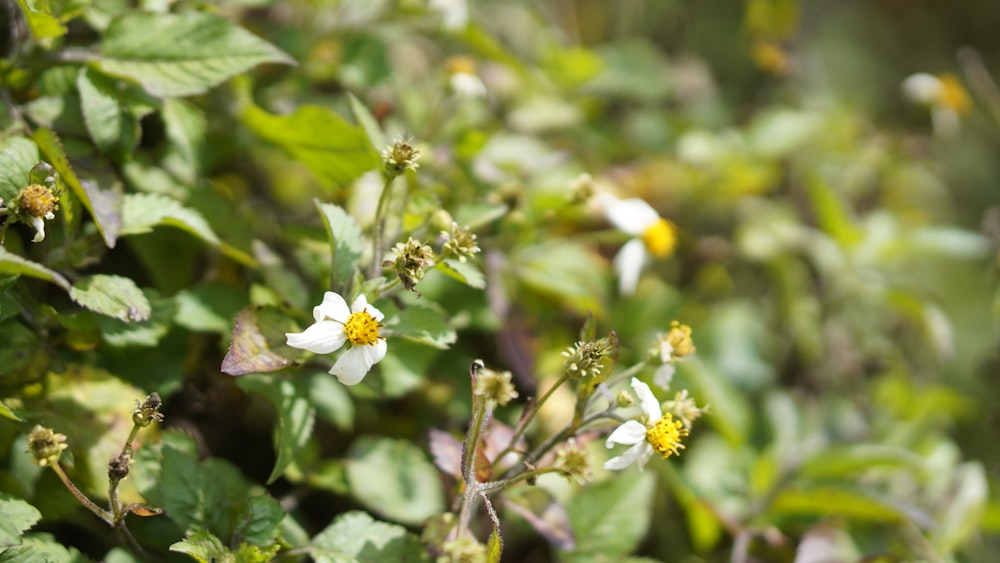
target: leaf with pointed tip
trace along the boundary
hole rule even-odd
[[[52,282],[67,291],[71,291],[71,286],[68,280],[60,274],[40,264],[33,262],[15,254],[11,253],[4,248],[0,246],[0,273],[24,275]]]
[[[70,290],[70,296],[75,302],[88,309],[126,322],[131,321],[141,321],[149,318],[151,311],[151,305],[142,291],[131,279],[119,276],[98,274],[78,281]]]
[[[225,18],[211,13],[191,11],[178,14],[167,13],[133,12],[117,17],[107,28],[100,45],[101,56],[97,62],[98,68],[106,73],[139,83],[148,93],[161,97],[177,97],[204,93],[218,84],[259,64],[270,63],[294,64],[294,60],[282,51]]]
[[[238,313],[234,324],[231,344],[221,366],[221,371],[234,376],[256,373],[264,373],[277,371],[291,364],[290,360],[273,351],[273,347],[283,346],[284,336],[280,340],[274,330],[280,330],[283,326],[269,327],[265,323],[270,319],[278,319],[274,311],[247,306]],[[282,326],[291,324],[285,318]]]
[[[13,410],[1,401],[0,402],[0,416],[16,422],[23,422],[23,420],[15,414]]]
[[[215,246],[220,245],[220,240],[206,220],[198,211],[185,207],[175,200],[164,195],[147,193],[126,194],[122,211],[123,224],[121,231],[121,236],[147,233],[151,231],[154,226],[161,225],[172,226],[188,232]]]
[[[41,519],[41,513],[34,507],[26,502],[5,493],[0,493],[0,511],[5,517],[0,521],[0,551],[7,547],[16,545],[20,542],[20,538],[24,531],[30,528]]]
[[[440,349],[446,349],[457,340],[456,331],[451,326],[446,318],[445,313],[439,306],[428,303],[410,304],[404,309],[396,311],[391,304],[387,303],[381,308],[388,321],[384,324],[394,336],[405,338],[414,342]]]
[[[359,511],[353,511],[341,515],[329,526],[314,537],[308,549],[310,554],[317,563],[344,563],[354,561],[378,561],[386,563],[402,563],[407,562],[418,563],[430,561],[418,538],[401,526],[375,520],[369,515]]]
[[[138,118],[125,107],[116,92],[114,82],[94,69],[89,67],[81,69],[76,82],[79,93],[84,122],[91,137],[100,150],[120,161],[130,154],[139,140],[140,130]]]
[[[486,284],[485,278],[482,272],[473,264],[454,259],[446,259],[437,264],[436,268],[456,280],[476,289],[484,289]]]
[[[59,37],[66,34],[67,28],[59,22],[58,18],[48,12],[35,9],[25,0],[17,0],[24,14],[30,30],[35,39],[39,39]]]

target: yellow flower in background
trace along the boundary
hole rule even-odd
[[[621,455],[605,461],[604,468],[610,470],[622,470],[636,462],[640,472],[655,451],[665,459],[671,455],[678,455],[680,449],[684,449],[681,439],[688,435],[688,430],[681,420],[675,420],[671,413],[662,413],[660,404],[647,385],[635,378],[631,378],[631,385],[639,400],[643,413],[639,420],[629,420],[617,427],[607,438],[605,447],[612,448],[615,443],[632,446]]]
[[[676,228],[673,223],[663,218],[646,202],[637,198],[621,200],[607,193],[601,193],[594,197],[606,218],[617,228],[634,237],[625,244],[616,255],[613,262],[614,268],[619,278],[619,292],[624,295],[634,294],[642,270],[651,256],[657,258],[667,258],[673,254],[676,244]]]
[[[314,323],[301,333],[286,333],[287,344],[292,347],[306,350],[318,354],[330,354],[350,343],[350,348],[343,353],[329,372],[345,385],[354,385],[360,382],[372,367],[386,356],[387,348],[386,340],[379,335],[380,321],[385,317],[378,309],[368,304],[366,295],[359,295],[349,309],[342,296],[332,292],[326,292],[322,303],[314,308]]]

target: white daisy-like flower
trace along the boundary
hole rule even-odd
[[[621,200],[607,193],[602,193],[596,196],[597,203],[602,209],[607,219],[617,228],[634,237],[623,245],[614,258],[613,264],[619,279],[619,290],[622,295],[630,295],[634,293],[642,270],[650,256],[658,258],[666,258],[673,254],[676,243],[676,228],[671,222],[663,218],[646,202],[637,198]]]
[[[680,439],[688,435],[688,431],[681,421],[674,419],[671,413],[663,413],[660,404],[647,385],[635,378],[631,378],[631,385],[639,400],[643,413],[639,420],[629,420],[617,427],[607,438],[605,447],[612,448],[615,443],[632,446],[622,454],[606,461],[603,467],[609,470],[621,470],[636,462],[641,472],[645,465],[654,452],[662,453],[663,458],[679,454],[679,449],[685,448]]]
[[[287,344],[292,347],[306,350],[318,354],[329,354],[350,343],[350,347],[343,353],[329,372],[345,385],[354,385],[360,382],[372,367],[386,356],[387,348],[386,340],[378,334],[384,314],[368,303],[365,295],[359,295],[349,309],[342,296],[332,292],[326,292],[322,303],[314,308],[314,323],[300,333],[286,333]]]

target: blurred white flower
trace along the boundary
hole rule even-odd
[[[958,130],[961,116],[969,111],[971,107],[971,100],[966,90],[958,78],[951,74],[933,75],[921,72],[909,76],[901,83],[904,96],[916,103],[930,108],[933,126],[935,133],[946,136],[955,134]]]
[[[634,293],[642,270],[650,256],[658,258],[665,258],[672,255],[676,244],[676,228],[671,222],[663,218],[646,202],[637,198],[621,200],[607,193],[599,193],[595,199],[609,221],[617,228],[634,237],[623,245],[614,258],[613,264],[619,279],[619,289],[621,294],[630,295]]]
[[[286,333],[287,344],[292,347],[306,350],[318,354],[329,354],[349,343],[351,347],[342,354],[330,371],[344,385],[353,385],[359,383],[373,366],[385,357],[387,349],[385,339],[379,335],[380,322],[384,316],[378,309],[368,304],[365,295],[359,295],[349,309],[342,296],[332,292],[326,292],[322,303],[314,308],[314,323],[300,333]]]
[[[468,6],[465,0],[430,0],[429,7],[442,15],[442,27],[448,30],[457,30],[464,29],[468,23]]]
[[[632,377],[631,385],[639,400],[643,413],[639,420],[629,420],[617,427],[607,438],[605,447],[612,448],[615,443],[632,446],[621,455],[607,460],[603,467],[609,470],[621,470],[637,462],[640,472],[643,468],[655,451],[661,454],[664,459],[672,455],[677,455],[684,446],[681,442],[681,438],[688,435],[688,430],[680,420],[674,420],[672,413],[662,413],[659,402],[646,384]]]
[[[476,73],[475,68],[475,61],[467,57],[457,56],[449,59],[446,64],[449,75],[449,84],[451,89],[460,97],[470,99],[484,98],[487,93],[486,86]]]

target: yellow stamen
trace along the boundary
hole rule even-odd
[[[666,413],[659,420],[655,422],[653,426],[648,428],[646,434],[646,441],[665,459],[671,455],[679,455],[679,449],[684,449],[685,447],[681,442],[681,438],[688,435],[688,431],[680,420],[674,420],[671,413]]]
[[[965,113],[971,108],[971,101],[967,92],[957,77],[951,74],[943,74],[938,77],[942,88],[940,95],[940,100],[943,105],[952,109],[961,114]]]
[[[366,311],[360,312],[352,313],[344,325],[344,330],[348,340],[354,345],[370,345],[376,343],[380,337],[379,334],[380,323]]]
[[[676,245],[676,230],[673,224],[665,219],[660,218],[643,232],[641,237],[648,251],[655,256],[659,258],[665,258],[671,256]]]
[[[692,329],[687,325],[681,324],[677,321],[672,321],[670,330],[667,335],[667,341],[671,346],[672,351],[671,355],[676,358],[686,357],[692,354],[696,351],[695,347],[691,338]]]

